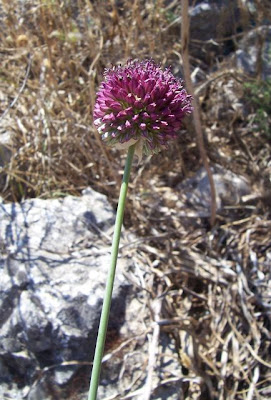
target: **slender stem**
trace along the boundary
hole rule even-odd
[[[120,191],[119,200],[116,217],[115,226],[112,244],[111,257],[111,261],[105,292],[97,340],[90,384],[88,400],[96,400],[97,393],[99,382],[102,360],[103,355],[110,310],[115,274],[119,248],[120,236],[122,225],[129,178],[135,149],[135,145],[129,146],[124,172],[122,183]]]

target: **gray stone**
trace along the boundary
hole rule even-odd
[[[0,166],[3,167],[10,160],[11,156],[11,152],[10,148],[12,144],[11,133],[7,132],[0,134]]]
[[[88,189],[80,198],[68,196],[63,199],[42,200],[38,199],[24,201],[20,204],[0,204],[0,230],[2,253],[0,264],[1,273],[0,290],[0,368],[3,373],[0,394],[1,399],[7,394],[7,386],[14,380],[19,380],[22,387],[30,385],[31,398],[35,398],[34,393],[40,398],[51,399],[53,395],[46,392],[48,380],[59,386],[66,384],[78,369],[78,364],[68,367],[66,363],[72,361],[90,361],[93,356],[95,343],[110,255],[110,241],[115,215],[105,196]],[[130,287],[123,275],[124,260],[119,260],[112,303],[112,314],[109,329],[117,332],[123,322],[125,307],[125,297]],[[42,371],[51,366],[57,366],[49,373],[45,374],[49,379],[42,378],[33,386],[37,371]]]
[[[201,169],[197,171],[193,177],[187,179],[177,186],[179,193],[179,200],[177,204],[178,207],[187,211],[191,211],[200,216],[210,216],[210,211],[211,197],[209,180],[205,168],[202,167]],[[217,211],[221,211],[226,206],[233,206],[241,203],[242,197],[251,193],[251,189],[247,180],[245,177],[238,175],[218,165],[211,166],[216,192]]]
[[[0,189],[1,191],[4,187],[6,182],[6,173],[5,169],[9,162],[10,162],[12,155],[12,150],[11,152],[12,144],[12,132],[5,129],[0,126]],[[1,92],[0,94],[0,101],[1,99]]]
[[[247,74],[254,76],[259,74],[262,79],[266,80],[267,78],[271,78],[271,26],[262,26],[258,28],[247,33],[240,43],[239,48],[236,52],[235,55],[236,66]]]
[[[232,40],[219,40],[229,37],[242,29],[242,20],[241,15],[246,8],[248,14],[248,4],[244,4],[240,5],[239,2],[230,0],[202,0],[204,1],[189,2],[190,32],[189,31],[191,42],[189,48],[189,53],[199,59],[204,60],[205,64],[215,68],[217,56],[225,56],[233,51],[234,44]],[[171,29],[175,35],[179,35],[180,28],[182,23],[180,2],[172,1],[167,2],[174,19],[169,24],[166,30]],[[169,6],[172,2],[172,7]]]
[[[230,0],[207,0],[198,2],[189,8],[190,22],[190,33],[191,39],[197,39],[203,41],[210,41],[208,47],[204,48],[197,48],[197,52],[206,51],[212,48],[215,52],[218,48],[218,44],[215,44],[216,39],[228,36],[234,34],[234,30],[240,23],[240,12],[238,3]]]

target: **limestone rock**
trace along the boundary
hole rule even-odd
[[[254,76],[259,74],[261,78],[265,80],[271,77],[271,26],[262,26],[249,32],[245,36],[239,44],[239,48],[236,52],[235,58],[236,62],[236,66],[242,70],[247,74]]]
[[[181,209],[194,213],[196,215],[209,217],[210,213],[211,196],[209,180],[205,168],[202,168],[196,172],[194,176],[185,180],[185,181],[178,185],[179,199],[177,206]],[[251,193],[251,189],[249,183],[245,177],[236,174],[218,165],[211,166],[216,191],[217,210],[220,211],[226,206],[232,206],[240,204],[242,197]]]
[[[0,397],[3,398],[14,389],[13,381],[19,382],[21,387],[29,387],[28,399],[42,398],[47,399],[56,398],[54,394],[34,383],[37,377],[37,372],[58,365],[52,372],[54,385],[65,385],[78,369],[78,365],[64,365],[72,361],[90,361],[93,355],[109,261],[111,232],[114,221],[114,213],[105,196],[88,189],[81,198],[68,196],[63,199],[44,200],[40,199],[27,200],[19,204],[0,204],[1,269],[0,292],[1,317],[0,322],[0,358],[1,382]],[[125,299],[129,286],[121,271],[124,261],[120,260],[117,271],[109,330],[118,331],[123,321],[125,308]],[[21,391],[18,398],[24,398]]]

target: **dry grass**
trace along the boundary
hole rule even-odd
[[[160,294],[162,301],[156,320],[160,327],[174,337],[176,344],[176,354],[184,369],[184,375],[173,379],[191,378],[189,383],[183,383],[182,399],[269,399],[271,395],[270,318],[271,296],[270,261],[271,226],[270,209],[270,142],[247,124],[248,119],[237,106],[243,100],[243,83],[248,79],[223,60],[216,63],[217,67],[212,74],[209,69],[216,61],[207,51],[205,61],[196,57],[198,49],[208,45],[192,38],[191,47],[191,69],[200,68],[200,80],[194,90],[199,96],[202,113],[203,130],[209,142],[207,149],[211,161],[235,172],[248,175],[252,187],[258,187],[255,196],[233,207],[224,208],[218,215],[216,226],[210,229],[207,218],[185,218],[178,205],[177,184],[199,168],[200,162],[193,129],[189,121],[177,145],[170,148],[168,152],[145,160],[134,169],[126,220],[126,225],[142,239],[129,252],[145,271],[149,305]],[[18,201],[31,197],[58,197],[70,193],[78,195],[87,185],[107,194],[112,202],[116,202],[123,154],[103,147],[92,124],[92,107],[104,67],[133,58],[151,57],[165,65],[171,65],[176,76],[181,74],[180,3],[175,1],[125,1],[118,9],[113,1],[29,1],[1,0],[0,53],[0,133],[10,132],[12,136],[11,161],[2,168],[2,196],[5,201]],[[139,388],[147,374],[153,373],[154,365],[146,366],[146,374],[129,389],[131,393]],[[155,329],[153,344],[159,339],[160,329]],[[265,2],[256,2],[262,13]],[[247,13],[243,10],[243,24],[247,23]],[[238,43],[238,33],[233,42]],[[148,393],[156,389],[148,387]],[[222,45],[221,33],[218,42]]]
[[[102,78],[104,67],[120,62],[132,57],[154,56],[157,61],[168,64],[168,55],[163,53],[163,49],[170,45],[167,37],[162,38],[162,28],[168,24],[161,5],[157,7],[150,2],[144,7],[142,2],[126,2],[125,7],[119,11],[110,2],[104,1],[92,4],[84,1],[73,2],[49,1],[36,2],[2,1],[1,52],[1,111],[4,115],[1,121],[2,131],[11,131],[13,136],[12,161],[6,168],[8,181],[2,194],[5,199],[15,201],[23,198],[39,196],[47,197],[58,196],[68,192],[78,194],[85,186],[90,185],[108,194],[112,192],[113,182],[118,179],[119,153],[113,154],[103,147],[92,124],[92,110],[95,99],[95,91]]]

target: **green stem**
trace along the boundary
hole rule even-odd
[[[103,355],[110,310],[115,274],[119,248],[120,236],[122,225],[129,178],[135,149],[135,145],[129,146],[124,172],[122,183],[120,191],[119,200],[116,217],[115,226],[112,244],[111,261],[105,292],[97,340],[90,384],[88,400],[96,400],[97,393],[99,382],[102,360]]]

